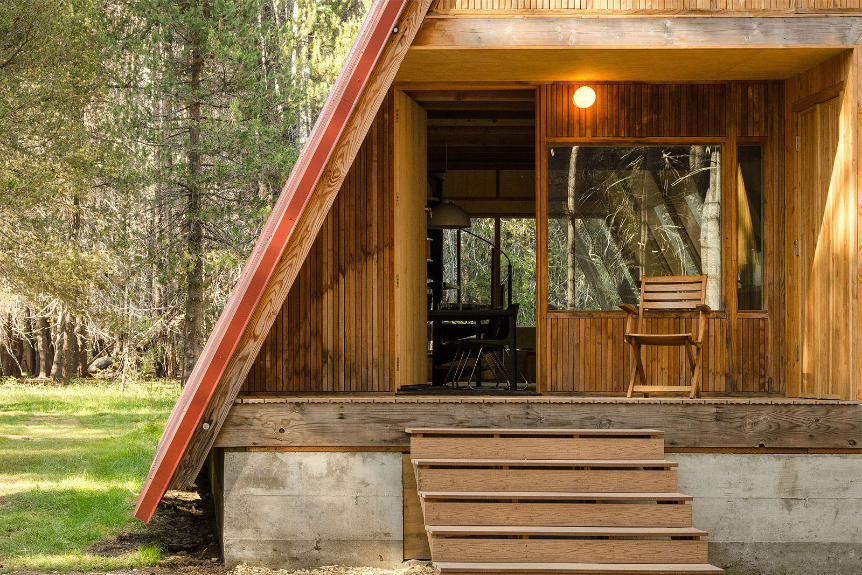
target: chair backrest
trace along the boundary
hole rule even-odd
[[[490,321],[481,339],[504,340],[509,337],[509,316],[501,316]],[[514,303],[508,308],[514,311],[517,320],[517,314],[519,310],[519,303]]]
[[[695,310],[697,306],[705,303],[707,275],[699,276],[686,276],[642,277],[640,310],[642,315],[645,310],[665,310],[672,311]]]

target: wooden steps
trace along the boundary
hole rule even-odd
[[[446,562],[434,563],[440,571],[452,575],[463,575],[481,573],[492,573],[496,575],[523,574],[545,574],[549,573],[579,575],[660,575],[664,574],[685,575],[719,575],[723,573],[722,569],[706,564],[594,564],[572,563],[485,563],[480,565],[466,563]]]
[[[691,497],[677,492],[676,463],[665,460],[662,432],[654,430],[500,429],[433,429],[408,429],[411,436],[411,453],[433,560],[439,571],[446,575],[475,573],[676,574],[724,573],[708,564],[706,532],[692,528]]]

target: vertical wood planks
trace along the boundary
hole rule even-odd
[[[577,84],[550,84],[546,86],[551,104],[544,107],[547,138],[657,138],[662,137],[721,138],[725,136],[725,120],[728,95],[728,84],[605,84],[589,83],[596,90],[596,103],[588,109],[578,109],[571,103]],[[746,121],[751,120],[750,135],[762,135],[765,130],[764,114],[766,84],[752,83],[742,85],[750,110],[746,111]]]
[[[383,278],[391,276],[392,246],[391,164],[390,109],[392,97],[390,93],[382,106],[294,283],[263,346],[246,379],[242,391],[293,392],[391,391],[393,378],[390,365],[393,309],[390,304],[391,288]]]

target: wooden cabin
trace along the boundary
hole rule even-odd
[[[341,563],[383,566],[409,559],[433,559],[443,573],[710,573],[737,566],[759,573],[862,573],[862,148],[862,5],[856,0],[375,0],[347,63],[164,431],[135,513],[148,522],[166,489],[187,487],[207,468],[215,498],[225,562],[291,567]],[[634,348],[630,317],[618,304],[648,308],[637,330],[687,345]],[[666,305],[669,281],[687,285],[687,306]]]

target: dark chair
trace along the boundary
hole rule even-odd
[[[480,379],[484,364],[495,380],[495,388],[499,388],[502,383],[506,388],[510,385],[508,372],[505,366],[506,356],[516,351],[509,349],[509,317],[500,317],[488,322],[483,333],[475,337],[464,338],[448,342],[444,345],[455,348],[454,357],[449,366],[445,381],[457,388],[464,377],[465,371],[470,368],[469,376],[467,378],[467,387],[471,389],[478,389],[472,385],[478,367]],[[509,309],[514,311],[517,318],[518,304],[512,304]],[[524,377],[519,372],[520,380]]]

